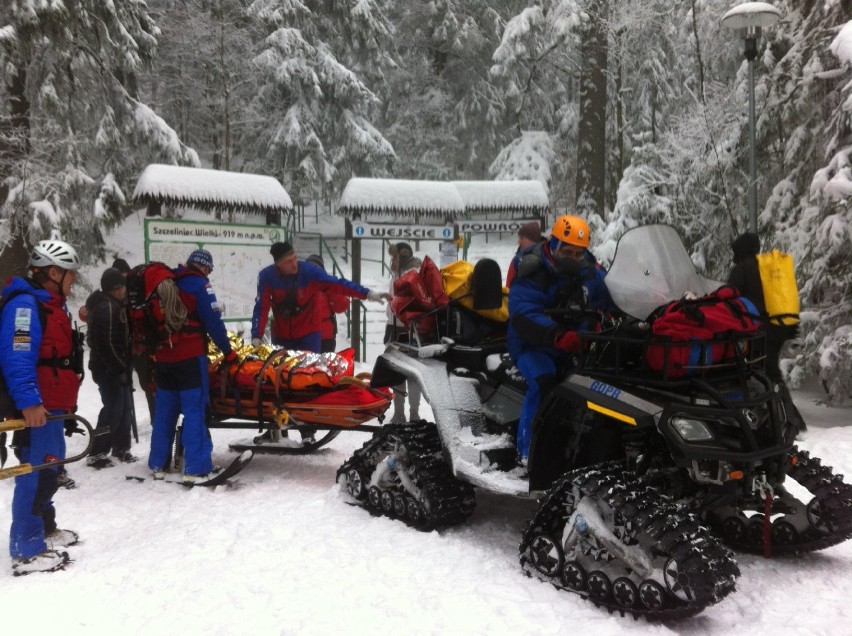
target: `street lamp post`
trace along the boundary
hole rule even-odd
[[[781,11],[770,4],[763,2],[746,2],[735,7],[727,12],[722,18],[722,25],[735,30],[742,30],[744,37],[744,56],[748,63],[749,135],[750,152],[749,161],[749,217],[750,231],[757,234],[757,196],[756,137],[754,71],[754,61],[757,55],[757,39],[760,34],[760,29],[770,27],[776,24],[781,19]]]

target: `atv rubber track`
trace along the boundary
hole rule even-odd
[[[442,447],[436,425],[425,421],[386,425],[360,448],[338,469],[336,480],[343,478],[349,492],[357,499],[359,504],[375,515],[381,515],[400,520],[419,530],[425,531],[460,524],[469,517],[475,506],[475,501],[473,488],[455,478],[443,456]],[[403,450],[408,459],[407,471],[421,491],[420,501],[416,501],[402,486],[398,477],[390,488],[381,489],[390,497],[404,498],[406,504],[404,513],[401,504],[396,510],[370,502],[368,490],[371,477],[379,463],[395,448]],[[356,495],[349,486],[351,473],[354,469],[363,483]]]
[[[697,614],[734,591],[739,569],[728,550],[692,515],[685,513],[655,489],[643,483],[619,463],[606,463],[569,472],[558,480],[539,502],[539,508],[524,531],[519,549],[521,565],[525,572],[564,590],[576,593],[598,606],[652,620],[674,620]],[[655,563],[651,578],[644,579],[605,548],[595,551],[580,542],[564,555],[560,539],[576,505],[585,496],[609,507],[613,513],[608,528],[626,547],[644,544],[644,552]],[[551,540],[551,563],[543,562],[540,553],[534,554],[533,542],[546,543]],[[667,576],[658,576],[661,569],[672,575],[679,597],[666,582]],[[573,579],[573,588],[566,583],[577,564],[582,575]]]
[[[803,553],[820,550],[840,543],[852,537],[852,486],[843,481],[843,475],[834,473],[831,467],[823,466],[819,458],[811,457],[809,453],[793,447],[788,456],[787,475],[810,492],[814,497],[801,514],[808,515],[809,526],[803,533],[793,532],[788,514],[772,520],[771,552],[773,556]],[[758,531],[763,525],[761,521],[753,521],[741,531],[732,532],[723,525],[727,518],[715,523],[727,546],[747,553],[762,554],[764,549],[762,533]],[[754,524],[754,531],[748,532],[750,524]]]

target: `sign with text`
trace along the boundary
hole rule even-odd
[[[457,236],[456,226],[444,225],[439,226],[431,225],[396,224],[370,224],[358,221],[351,221],[352,237],[360,239],[386,239],[390,240],[399,239],[434,240],[454,240]]]
[[[511,219],[507,220],[479,220],[459,221],[457,224],[459,233],[469,233],[473,234],[482,233],[516,233],[523,224],[530,222],[537,222],[541,224],[542,219],[537,217],[535,218]]]
[[[169,220],[162,219],[145,219],[146,237],[151,241],[169,241],[232,244],[236,243],[243,244],[268,246],[275,241],[284,241],[284,232],[281,227],[269,226],[241,225],[209,222]]]
[[[210,277],[211,284],[223,309],[223,318],[229,322],[250,322],[255,300],[258,274],[261,269],[273,263],[268,250],[273,242],[286,240],[286,231],[279,226],[244,225],[213,222],[187,221],[154,218],[145,220],[145,262],[154,260],[163,262],[172,267],[185,262],[190,253],[195,249],[202,248],[210,251],[213,257],[214,269]]]

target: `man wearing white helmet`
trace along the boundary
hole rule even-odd
[[[43,240],[34,247],[29,263],[29,280],[13,276],[2,290],[2,310],[0,314],[0,368],[16,408],[28,426],[25,430],[17,432],[15,442],[21,461],[33,464],[49,463],[65,458],[65,445],[62,420],[47,421],[47,415],[74,411],[76,407],[82,361],[77,355],[70,317],[65,303],[80,265],[75,249],[63,241]],[[62,549],[79,541],[75,532],[57,528],[52,498],[57,489],[57,469],[49,468],[16,477],[10,538],[13,574],[17,575],[62,569],[69,561],[68,553]]]

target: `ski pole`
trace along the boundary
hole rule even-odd
[[[87,445],[80,454],[64,459],[35,465],[25,463],[0,470],[0,480],[15,477],[48,468],[75,462],[86,457],[91,451],[94,445],[94,437],[109,434],[109,428],[105,428],[96,432],[87,420],[81,416],[73,413],[62,413],[47,416],[48,421],[72,419],[80,423],[87,429],[89,436]],[[0,432],[5,432],[21,430],[27,428],[25,420],[21,419],[13,419],[0,422]]]

